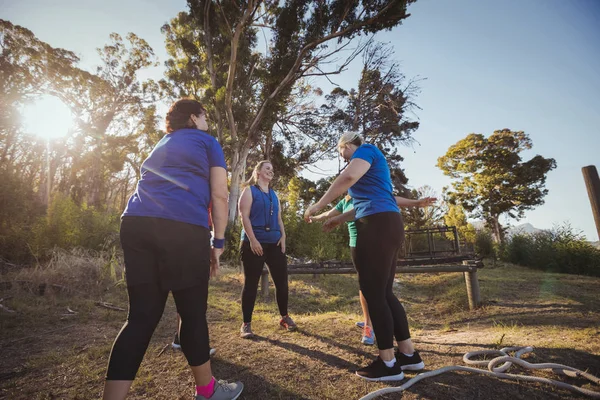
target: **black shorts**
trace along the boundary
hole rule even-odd
[[[128,286],[151,283],[158,283],[163,290],[177,290],[184,289],[208,282],[210,271],[210,231],[204,227],[187,223],[159,218],[130,216],[123,217],[121,222],[120,239],[124,254],[126,281]]]

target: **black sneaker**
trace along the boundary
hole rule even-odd
[[[413,355],[409,357],[403,353],[395,350],[396,363],[400,365],[402,370],[418,371],[424,369],[425,365],[418,352],[416,350]]]
[[[379,356],[377,359],[369,365],[356,371],[356,375],[360,377],[369,381],[398,381],[404,379],[404,374],[400,365],[397,360],[393,367],[387,367],[384,362]]]

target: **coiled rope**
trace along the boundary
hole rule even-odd
[[[463,360],[466,364],[473,365],[487,365],[488,370],[478,368],[462,366],[450,366],[419,374],[400,386],[381,389],[370,393],[359,400],[370,400],[382,395],[392,393],[404,391],[419,381],[423,379],[435,376],[452,371],[463,371],[476,373],[504,379],[535,382],[552,385],[561,388],[566,389],[595,398],[600,398],[600,392],[594,391],[551,379],[531,376],[504,373],[514,364],[530,369],[551,369],[558,374],[562,374],[572,377],[586,378],[590,381],[600,385],[600,378],[594,376],[586,372],[564,365],[552,363],[544,363],[534,364],[524,361],[520,357],[527,353],[533,352],[533,347],[507,347],[500,350],[488,350],[468,352],[463,356]],[[472,357],[479,356],[488,356],[495,354],[501,354],[489,361],[482,360],[482,361],[471,360]],[[508,352],[515,352],[514,356],[510,356]]]

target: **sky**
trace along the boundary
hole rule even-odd
[[[537,154],[556,159],[558,167],[548,174],[546,186],[549,191],[544,204],[526,213],[521,221],[503,221],[515,225],[527,222],[542,230],[567,222],[594,242],[598,237],[581,170],[583,166],[594,165],[600,169],[600,35],[600,0],[502,0],[464,0],[444,1],[420,0],[409,7],[410,16],[401,26],[377,36],[377,40],[390,43],[395,51],[395,57],[407,78],[426,78],[420,82],[421,92],[415,100],[421,109],[415,112],[421,126],[414,136],[418,143],[411,147],[402,147],[403,165],[411,187],[430,186],[439,193],[452,182],[436,167],[437,158],[445,154],[448,148],[472,132],[488,136],[498,129],[524,130],[533,141],[533,149],[522,154],[527,160]],[[162,63],[166,58],[160,27],[186,8],[185,0],[129,0],[125,1],[55,0],[0,0],[0,17],[30,29],[37,37],[53,46],[72,50],[81,57],[81,67],[91,69],[99,62],[95,49],[107,43],[109,34],[133,32],[148,41]],[[332,80],[344,88],[355,87],[360,71],[360,59],[346,71]],[[161,66],[145,72],[144,77],[161,78]],[[336,162],[319,165],[332,174],[338,172]],[[332,86],[323,80],[321,87],[327,92]]]

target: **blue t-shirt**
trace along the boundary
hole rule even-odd
[[[278,219],[279,213],[279,203],[278,198],[274,190],[270,188],[268,194],[253,184],[250,188],[252,195],[252,203],[250,213],[250,220],[253,232],[257,240],[261,243],[277,243],[281,237],[281,233]],[[242,229],[242,241],[249,241],[245,231]]]
[[[376,146],[369,144],[364,144],[356,149],[351,159],[362,159],[370,163],[370,168],[348,191],[349,195],[353,198],[354,207],[356,211],[356,219],[383,212],[400,211],[394,198],[390,173],[387,161],[382,153]]]
[[[205,132],[197,129],[185,128],[165,135],[154,148],[141,167],[141,178],[124,211],[123,216],[132,216],[155,217],[184,222],[209,228],[209,220],[208,209],[211,198],[210,185],[210,167],[226,167],[223,151],[216,139]]]

